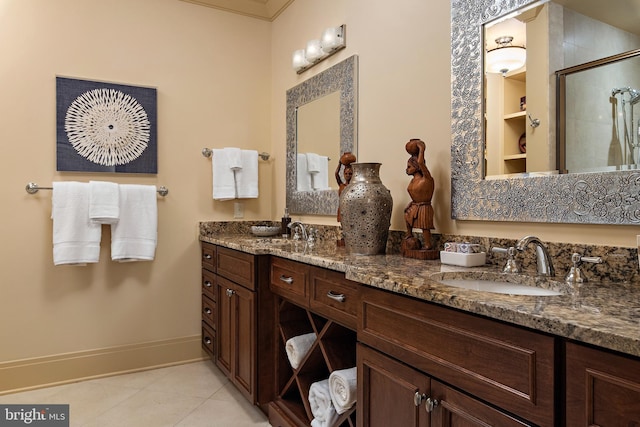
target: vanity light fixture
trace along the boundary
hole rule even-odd
[[[501,73],[504,77],[507,72],[518,69],[524,66],[526,62],[526,49],[522,46],[514,46],[511,44],[513,40],[513,36],[503,36],[496,39],[495,40],[497,47],[486,52],[486,71],[492,73]]]
[[[346,47],[346,27],[344,24],[337,27],[330,27],[324,30],[320,39],[311,40],[307,43],[306,48],[294,51],[292,61],[292,65],[298,74],[300,74],[340,50]]]

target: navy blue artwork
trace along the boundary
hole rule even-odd
[[[151,88],[116,84],[60,77],[56,77],[56,101],[57,105],[56,134],[57,171],[67,171],[157,174],[157,89]]]

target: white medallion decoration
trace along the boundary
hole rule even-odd
[[[91,90],[83,93],[74,100],[67,111],[64,124],[69,142],[80,155],[90,161],[100,165],[107,166],[124,165],[138,158],[148,146],[150,135],[150,122],[144,109],[136,99],[129,95],[114,89],[101,88]]]

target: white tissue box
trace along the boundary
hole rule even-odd
[[[480,266],[485,264],[486,260],[486,252],[474,253],[466,253],[454,252],[440,251],[440,257],[441,263],[446,264],[467,267]]]

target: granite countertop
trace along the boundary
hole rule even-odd
[[[438,260],[430,261],[410,259],[397,255],[355,256],[347,254],[343,248],[337,248],[334,242],[320,243],[310,246],[300,242],[275,238],[262,238],[238,233],[230,234],[200,235],[202,241],[257,255],[268,254],[346,273],[346,278],[363,284],[488,317],[540,331],[640,357],[640,285],[627,283],[607,283],[589,282],[560,296],[531,296],[511,295],[477,291],[443,285],[430,278],[435,273],[454,274],[459,271],[468,274],[499,273],[495,267],[489,266],[467,268],[445,265]],[[556,277],[557,282],[562,282],[562,277]]]

